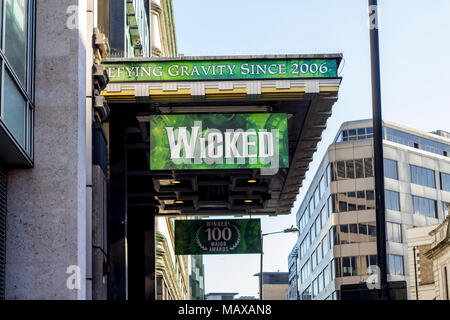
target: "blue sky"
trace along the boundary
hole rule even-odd
[[[283,0],[273,1],[263,0],[173,0],[178,49],[184,56],[269,54],[343,53],[344,59],[341,75],[343,79],[338,102],[334,105],[333,114],[329,120],[293,210],[289,216],[262,218],[262,232],[278,231],[295,224],[295,214],[314,174],[328,146],[334,138],[341,123],[346,121],[371,117],[371,95],[368,18],[368,0]],[[426,131],[442,129],[450,132],[450,103],[447,98],[450,79],[450,18],[450,0],[421,1],[417,0],[379,0],[383,119]],[[258,296],[258,280],[252,275],[259,272],[259,255],[205,256],[205,280],[206,292],[229,291],[245,295]],[[264,271],[287,271],[287,257],[296,241],[296,234],[269,235],[264,241]]]

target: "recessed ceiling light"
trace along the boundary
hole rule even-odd
[[[251,203],[254,201],[252,200],[244,200],[245,203]]]
[[[256,180],[248,180],[248,183],[255,183],[258,181]]]

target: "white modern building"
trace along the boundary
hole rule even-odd
[[[374,188],[373,141],[372,119],[364,120],[347,122],[342,125],[334,141],[329,147],[297,213],[297,223],[299,230],[297,271],[299,299],[306,300],[339,299],[341,284],[356,284],[364,281],[367,277],[367,267],[376,264],[376,222]],[[450,137],[448,133],[441,131],[429,133],[406,127],[392,122],[384,121],[383,135],[384,141],[384,154],[388,271],[388,281],[406,280],[409,286],[408,246],[406,239],[406,229],[416,226],[424,226],[441,223],[448,213],[445,204],[450,202]]]

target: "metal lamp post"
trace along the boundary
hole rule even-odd
[[[376,204],[376,222],[377,244],[377,263],[380,269],[380,300],[388,300],[389,296],[387,280],[387,265],[386,242],[385,202],[384,185],[383,148],[382,106],[381,101],[381,84],[380,61],[379,51],[378,20],[378,7],[377,0],[369,0],[370,34],[371,63],[372,85],[372,102],[374,141],[375,188]]]
[[[263,237],[268,235],[284,233],[290,233],[299,232],[299,229],[295,227],[291,226],[291,227],[284,230],[283,231],[273,232],[263,234],[262,232],[260,233],[261,241],[261,245],[260,264],[260,269],[259,286],[260,296],[260,300],[263,300]]]

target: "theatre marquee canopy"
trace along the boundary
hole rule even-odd
[[[337,101],[341,79],[338,72],[342,56],[338,54],[321,55],[292,55],[166,58],[150,59],[108,59],[105,64],[110,83],[102,93],[112,110],[125,110],[127,116],[128,202],[131,206],[154,207],[162,215],[268,215],[289,214],[331,113],[333,104]],[[265,160],[278,156],[277,166],[267,166]],[[242,158],[229,160],[236,155]],[[267,168],[277,169],[271,172]]]

